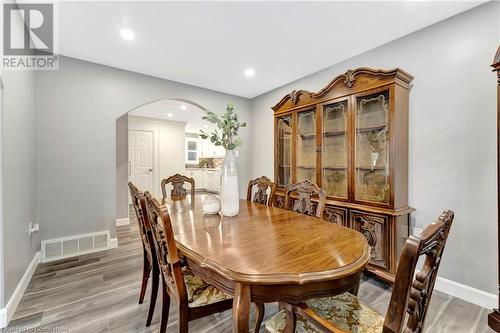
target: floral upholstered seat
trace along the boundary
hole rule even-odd
[[[202,279],[194,275],[188,267],[183,267],[182,270],[186,287],[186,290],[188,298],[188,307],[192,308],[206,305],[218,302],[223,300],[230,299],[231,297],[213,286],[205,283]]]
[[[382,332],[383,324],[385,318],[376,311],[364,303],[356,297],[349,293],[345,293],[338,296],[312,299],[305,302],[314,312],[334,325],[347,332],[358,333],[378,333]],[[284,331],[286,320],[286,314],[284,310],[278,313],[266,321],[265,326],[268,331],[272,333],[280,333]],[[309,321],[297,314],[296,333],[320,333],[322,332]]]

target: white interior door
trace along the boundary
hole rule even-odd
[[[149,131],[133,130],[129,130],[129,180],[133,183],[143,192],[148,191],[153,193],[153,132]]]

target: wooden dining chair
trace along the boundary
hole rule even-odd
[[[224,311],[231,308],[233,302],[232,298],[215,287],[206,283],[200,278],[194,275],[187,266],[182,266],[179,257],[177,246],[174,237],[171,221],[166,206],[160,205],[158,201],[152,197],[150,193],[145,193],[146,198],[147,210],[151,226],[158,265],[161,271],[162,291],[162,310],[160,328],[160,333],[164,333],[167,327],[170,303],[171,298],[177,306],[178,324],[178,332],[188,332],[188,322],[212,314]]]
[[[191,183],[191,197],[194,198],[195,192],[195,183],[194,179],[180,174],[176,174],[169,177],[161,181],[162,196],[163,196],[162,200],[162,204],[166,204],[165,203],[167,199],[167,194],[166,185],[170,183],[172,184],[173,188],[171,191],[171,200],[180,200],[186,198],[187,192],[184,187],[184,183]]]
[[[250,180],[248,184],[247,191],[247,201],[251,201],[262,204],[267,205],[271,205],[274,201],[274,194],[276,186],[267,176],[263,176],[256,179]],[[255,186],[258,187],[252,198],[252,193]],[[267,192],[269,188],[269,196]]]
[[[317,332],[398,333],[418,333],[422,332],[428,307],[432,294],[443,252],[454,217],[454,212],[447,210],[442,213],[437,221],[425,228],[420,238],[412,237],[408,238],[403,248],[389,305],[385,318],[352,294],[346,293],[336,296],[309,300],[303,303],[283,305],[284,309],[264,323],[266,328],[271,333],[300,331],[300,332]],[[421,256],[425,257],[422,269],[415,276],[416,265]]]
[[[304,181],[288,185],[285,191],[284,204],[285,209],[320,218],[322,217],[325,205],[326,195],[324,190],[307,180]],[[312,197],[318,197],[318,204],[312,202]],[[297,198],[292,198],[293,194],[297,195]]]
[[[146,199],[143,193],[130,181],[128,184],[132,201],[138,222],[141,239],[143,247],[143,270],[142,281],[139,299],[139,304],[143,304],[148,282],[152,270],[152,292],[151,292],[149,309],[146,324],[146,326],[150,326],[152,319],[156,302],[159,283],[159,270],[154,247],[153,238],[146,208]]]

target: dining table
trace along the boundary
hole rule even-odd
[[[275,207],[243,200],[239,202],[239,212],[237,216],[229,217],[219,214],[209,215],[203,214],[202,205],[205,194],[199,194],[185,199],[165,202],[170,215],[175,238],[179,252],[194,273],[208,283],[233,296],[232,320],[233,332],[243,332],[248,333],[251,303],[269,303],[273,302],[296,303],[312,298],[337,295],[347,291],[357,292],[362,273],[370,258],[371,249],[363,235],[355,230],[314,217],[305,215]]]

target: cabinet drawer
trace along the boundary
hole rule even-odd
[[[383,215],[379,215],[355,211],[350,211],[350,226],[354,229],[362,233],[366,238],[371,249],[371,259],[370,264],[378,266],[389,270],[389,252],[388,217]]]
[[[343,208],[334,207],[330,206],[326,206],[324,210],[323,217],[324,220],[330,222],[338,224],[343,226],[347,226],[347,210]]]

